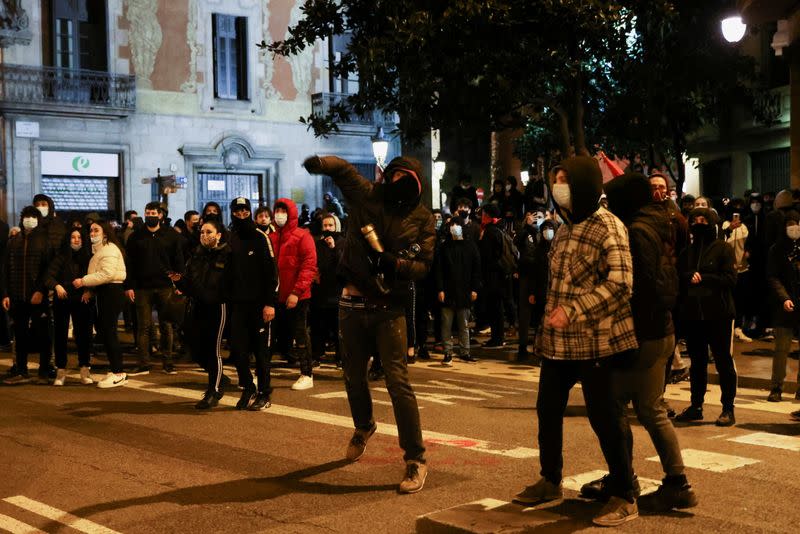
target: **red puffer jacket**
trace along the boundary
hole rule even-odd
[[[280,207],[285,208],[288,213],[288,219],[283,228],[276,227],[276,231],[269,234],[273,247],[278,269],[280,283],[279,287],[278,302],[284,304],[291,293],[295,295],[301,300],[309,299],[311,295],[311,284],[317,272],[317,261],[315,244],[310,232],[304,229],[298,228],[298,211],[294,202],[290,199],[282,198],[276,201],[273,211]]]

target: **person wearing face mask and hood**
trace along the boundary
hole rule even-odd
[[[771,379],[771,391],[767,399],[771,402],[780,402],[786,373],[787,358],[791,348],[793,333],[800,325],[800,262],[800,213],[794,210],[784,211],[784,233],[770,249],[769,254],[767,273],[770,290],[775,338]],[[794,396],[800,400],[800,388]],[[800,384],[800,369],[797,377]]]
[[[514,242],[519,252],[518,271],[519,295],[518,306],[519,320],[518,339],[519,345],[517,361],[522,362],[527,361],[530,355],[527,349],[533,304],[530,298],[530,288],[533,283],[535,257],[540,237],[539,230],[540,224],[535,212],[527,212],[523,220],[523,225],[514,237]]]
[[[767,233],[768,227],[761,194],[753,191],[749,196],[750,214],[743,220],[748,229],[748,236],[745,243],[745,251],[748,257],[749,271],[748,281],[749,283],[748,298],[746,302],[744,311],[750,322],[748,335],[754,338],[762,336],[769,325],[769,307],[763,297],[768,291],[766,279],[766,267],[769,248],[772,244],[767,239]],[[773,239],[781,232],[775,232]]]
[[[409,283],[424,278],[432,265],[436,236],[433,214],[421,202],[424,178],[420,161],[406,157],[395,157],[383,171],[383,183],[373,183],[361,176],[353,166],[340,158],[311,156],[303,164],[309,173],[329,175],[341,190],[350,208],[348,228],[338,272],[345,285],[339,303],[339,318],[345,386],[355,426],[355,430],[347,448],[346,459],[356,461],[364,454],[367,442],[376,430],[367,375],[368,361],[376,352],[383,364],[387,388],[393,405],[400,446],[403,450],[406,469],[398,490],[402,493],[415,493],[422,489],[428,473],[417,402],[409,380],[406,361],[407,349],[405,307],[409,297]]]
[[[29,383],[31,379],[28,374],[28,355],[36,346],[40,346],[40,362],[37,383],[45,384],[49,383],[50,343],[39,343],[46,334],[46,321],[36,319],[48,316],[48,306],[46,280],[47,269],[51,256],[51,249],[47,233],[39,227],[42,217],[40,211],[32,206],[25,206],[20,215],[20,233],[10,238],[1,281],[2,304],[4,309],[8,311],[14,325],[15,347],[15,363],[12,374],[4,380],[5,384],[12,385]]]
[[[735,316],[733,293],[736,284],[735,255],[730,245],[716,237],[717,214],[707,208],[696,208],[691,212],[689,220],[693,244],[679,257],[678,268],[681,284],[681,317],[684,322],[687,347],[692,363],[690,371],[691,405],[676,417],[676,421],[689,422],[703,420],[703,406],[708,380],[708,351],[712,351],[720,383],[722,411],[716,422],[716,426],[730,426],[735,424],[734,405],[737,387],[737,375],[732,353],[733,320]]]
[[[551,275],[543,323],[536,336],[535,352],[542,357],[540,385],[537,401],[539,428],[538,436],[542,479],[514,496],[515,503],[531,505],[562,498],[564,414],[570,391],[580,380],[590,422],[599,440],[610,472],[605,486],[609,501],[592,522],[601,526],[618,525],[638,517],[629,440],[630,430],[628,421],[617,400],[613,377],[619,363],[630,361],[634,350],[638,348],[630,302],[633,280],[633,269],[626,228],[618,218],[599,205],[602,188],[602,173],[596,160],[585,155],[564,159],[552,172],[552,197],[556,203],[559,216],[564,222],[552,242],[550,267]]]
[[[184,328],[192,359],[204,368],[208,375],[208,386],[201,400],[195,405],[195,409],[206,410],[212,408],[218,404],[229,381],[222,371],[221,345],[228,309],[228,297],[226,283],[227,270],[230,263],[231,249],[223,239],[223,224],[217,220],[209,220],[200,225],[198,234],[200,243],[188,261],[184,273],[171,273],[170,278],[175,285],[189,300]]]
[[[341,284],[337,278],[336,271],[342,255],[344,242],[341,232],[341,223],[335,215],[324,212],[321,216],[321,228],[322,232],[315,241],[317,264],[317,274],[311,289],[311,301],[309,317],[312,357],[316,365],[324,355],[326,341],[334,342],[335,350],[335,361],[337,366],[341,366],[338,335],[338,297],[341,292]]]
[[[33,206],[40,212],[41,216],[40,227],[47,235],[51,250],[53,256],[61,247],[64,241],[67,229],[65,223],[60,219],[56,215],[53,199],[46,194],[38,194],[33,197]]]

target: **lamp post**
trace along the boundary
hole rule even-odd
[[[373,154],[377,164],[380,169],[383,170],[388,151],[389,144],[384,135],[382,126],[378,126],[375,136],[371,139],[372,143]]]

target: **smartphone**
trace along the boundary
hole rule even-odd
[[[740,214],[738,213],[733,213],[733,221],[736,222],[740,221]]]

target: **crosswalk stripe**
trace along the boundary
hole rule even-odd
[[[429,443],[459,448],[472,451],[521,459],[538,457],[538,450],[525,447],[506,448],[502,445],[483,440],[431,431],[423,430],[423,439]],[[269,409],[261,413],[268,415],[277,415],[352,429],[353,425],[352,418],[338,415],[287,406],[273,404]],[[135,380],[128,380],[127,387],[180,398],[197,399],[197,392],[193,390],[170,387],[161,387],[147,382]],[[396,425],[388,423],[377,422],[378,428],[377,433],[397,437],[398,433]],[[228,406],[235,406],[236,400],[224,396],[219,403]]]
[[[734,438],[729,438],[728,441],[745,444],[768,447],[800,452],[800,437],[788,436],[768,433],[766,432],[757,432]]]
[[[588,472],[579,474],[564,478],[562,482],[565,489],[569,489],[579,493],[583,485],[589,482],[599,479],[607,474],[608,471],[598,470]],[[661,481],[640,477],[638,479],[641,489],[641,495],[645,495],[656,491]]]
[[[310,395],[314,398],[325,399],[347,399],[347,393],[344,391],[333,391],[335,392],[330,392]],[[373,405],[374,404],[393,406],[390,401],[386,401],[372,398]],[[419,406],[419,409],[423,409],[425,406]]]
[[[0,513],[0,530],[7,531],[13,534],[45,534],[44,532],[32,526]]]
[[[686,467],[698,469],[719,473],[725,472],[760,462],[760,460],[694,449],[683,449],[682,452],[684,463]],[[648,461],[660,462],[660,458],[657,456],[647,458]]]
[[[93,522],[87,519],[83,519],[66,512],[26,497],[21,495],[2,499],[6,502],[28,511],[70,527],[86,534],[120,534],[118,532]]]

